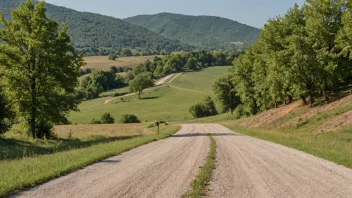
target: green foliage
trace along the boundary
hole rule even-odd
[[[50,123],[45,121],[41,121],[37,124],[36,133],[36,137],[42,139],[56,139],[56,137],[53,132],[53,124]]]
[[[116,18],[101,15],[87,12],[81,12],[66,8],[50,4],[46,4],[47,15],[56,20],[67,25],[74,46],[77,52],[86,55],[107,55],[111,53],[117,54],[122,48],[145,48],[151,51],[155,54],[159,54],[159,52],[164,51],[168,54],[174,51],[183,50],[188,51],[193,49],[194,47],[175,40],[166,39],[158,34],[148,30],[128,23]],[[6,17],[9,18],[11,9],[17,7],[18,3],[23,2],[23,0],[1,0],[0,5],[1,11],[3,11]]]
[[[200,51],[182,52],[173,53],[167,56],[160,57],[156,56],[153,62],[147,61],[138,65],[133,69],[133,74],[128,72],[126,79],[128,83],[132,79],[137,75],[143,72],[149,72],[152,74],[152,78],[158,76],[160,77],[170,73],[179,72],[185,70],[195,70],[211,66],[220,65],[231,65],[233,61],[241,55],[241,52],[233,51],[205,51],[204,50]]]
[[[184,43],[188,43],[195,46],[200,49],[209,49],[213,50],[224,49],[235,49],[233,48],[241,49],[252,44],[256,41],[260,31],[259,29],[252,27],[227,19],[218,17],[206,16],[191,16],[167,13],[161,13],[154,15],[142,15],[124,19],[124,21],[137,25],[162,35],[167,38],[174,40],[179,40]]]
[[[132,49],[126,48],[122,50],[121,56],[127,56],[125,57],[132,56],[133,56],[133,54],[131,50]]]
[[[197,63],[198,65],[198,63],[197,59],[193,57],[192,57],[188,59],[186,64],[185,67],[191,70],[196,70],[198,67]]]
[[[46,17],[45,3],[41,2],[36,5],[33,4],[31,0],[27,0],[16,9],[11,11],[12,21],[6,20],[2,14],[0,17],[0,21],[2,28],[0,31],[0,37],[1,41],[0,46],[0,70],[3,75],[1,78],[7,88],[7,93],[13,101],[17,116],[26,121],[28,128],[33,138],[41,135],[38,131],[38,125],[42,123],[59,122],[72,110],[77,110],[77,106],[79,101],[75,99],[75,89],[79,75],[79,70],[82,65],[82,60],[74,52],[74,47],[71,45],[67,27],[65,26],[60,27],[58,23],[50,18]]]
[[[202,103],[199,103],[195,105],[190,108],[190,112],[194,118],[199,118],[213,116],[218,114],[217,110],[216,109],[214,101],[209,96],[205,98]]]
[[[108,57],[109,60],[115,60],[119,57],[115,54],[109,54]]]
[[[243,105],[241,104],[237,106],[233,114],[236,119],[238,119],[246,115],[246,113]]]
[[[213,87],[214,92],[222,106],[224,112],[228,111],[232,112],[230,113],[232,114],[236,107],[241,104],[241,102],[240,97],[237,96],[236,87],[236,86],[230,76],[228,75],[229,76],[222,77],[218,79],[215,83]]]
[[[137,118],[138,117],[132,114],[126,114],[122,116],[119,123],[125,124],[136,123],[141,123],[141,121]]]
[[[13,112],[8,100],[7,100],[5,96],[2,88],[0,86],[0,135],[8,131],[12,125],[13,121],[13,120],[15,116],[14,112]]]
[[[101,123],[104,124],[113,124],[115,122],[114,118],[109,114],[111,113],[106,113],[102,115],[101,119]]]
[[[91,74],[91,75],[81,78],[79,83],[78,92],[80,93],[78,98],[81,99],[85,98],[85,99],[89,100],[90,99],[98,98],[100,94],[104,91],[109,91],[107,90],[123,87],[125,84],[123,77],[116,75],[116,74],[118,70],[116,67],[112,67],[109,72],[101,71],[96,71]]]
[[[101,120],[97,120],[93,118],[91,122],[89,123],[92,124],[102,124],[102,121]]]
[[[145,89],[153,86],[154,84],[153,82],[151,73],[147,72],[145,72],[138,74],[130,83],[129,85],[131,93],[132,92],[138,92],[139,99],[140,97],[141,99],[141,94],[143,91]]]
[[[329,97],[332,94],[337,94],[345,87],[351,83],[352,71],[352,65],[349,59],[352,44],[349,38],[350,29],[348,19],[350,19],[351,11],[350,6],[346,1],[322,0],[308,0],[306,4],[301,8],[297,5],[290,9],[285,16],[269,20],[265,25],[260,35],[257,43],[247,49],[245,53],[235,61],[235,66],[229,73],[235,84],[237,93],[243,103],[246,114],[252,115],[264,110],[290,103],[294,99],[302,99],[303,103],[313,105],[316,97],[323,96],[326,102],[330,102]]]

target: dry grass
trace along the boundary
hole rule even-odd
[[[153,61],[155,56],[142,56],[124,57],[118,58],[118,59],[114,61],[112,60],[108,60],[108,56],[93,56],[89,57],[84,57],[84,61],[88,64],[82,67],[83,69],[88,68],[96,70],[108,71],[112,66],[121,67],[125,67],[130,68],[134,67],[140,63],[143,63],[148,60]]]
[[[324,123],[321,127],[315,130],[314,133],[323,133],[335,131],[339,130],[352,126],[352,111],[348,111],[343,114],[335,117]]]
[[[54,131],[58,136],[62,138],[66,138],[70,136],[74,138],[82,138],[90,136],[96,136],[115,137],[141,135],[149,135],[154,133],[149,129],[145,129],[143,124],[105,124],[97,125],[85,124],[81,124],[79,125],[69,125],[55,126],[55,131]]]
[[[347,105],[352,105],[352,95],[350,95],[348,96],[343,98],[326,105],[314,107],[309,109],[309,111],[301,115],[297,116],[293,119],[288,122],[285,123],[281,126],[284,127],[296,126],[299,124],[307,121],[316,115],[320,113],[338,109]]]

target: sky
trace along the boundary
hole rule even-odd
[[[80,11],[84,11],[102,14],[119,18],[124,18],[144,14],[156,14],[162,12],[167,12],[191,15],[207,15],[224,17],[249,25],[259,28],[262,28],[268,19],[273,18],[280,15],[284,15],[290,7],[297,3],[302,6],[305,0],[45,0],[49,3],[74,9]]]

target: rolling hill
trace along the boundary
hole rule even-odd
[[[128,47],[133,48],[145,48],[157,51],[165,50],[169,52],[176,50],[183,50],[187,51],[193,47],[187,44],[183,44],[178,41],[167,39],[158,34],[143,28],[131,24],[119,19],[115,18],[87,12],[82,12],[46,3],[47,15],[58,21],[66,24],[69,28],[72,41],[76,48],[120,48],[124,48]],[[10,18],[10,10],[15,7],[24,0],[0,0],[0,11],[3,12],[6,18]],[[99,50],[93,49],[93,52]]]
[[[233,46],[247,46],[253,44],[256,40],[261,30],[229,19],[219,17],[209,16],[192,16],[167,13],[161,13],[154,15],[141,15],[124,19],[124,21],[137,25],[150,30],[170,39],[176,40],[196,46],[199,48],[217,49],[226,48],[233,48]]]

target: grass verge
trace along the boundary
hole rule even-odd
[[[216,142],[214,138],[211,134],[207,134],[211,142],[210,149],[209,154],[208,152],[207,160],[205,164],[201,169],[195,180],[191,183],[191,191],[183,197],[195,198],[198,198],[206,195],[206,191],[207,187],[208,186],[211,179],[212,173],[215,168],[216,150]]]
[[[152,135],[142,136],[126,140],[116,141],[108,143],[97,144],[90,147],[51,154],[52,155],[44,155],[35,157],[25,158],[18,160],[8,160],[0,161],[0,197],[8,196],[11,193],[17,192],[22,189],[34,186],[47,181],[51,179],[56,178],[71,172],[80,168],[94,163],[110,157],[137,147],[154,141],[166,138],[173,134],[179,130],[179,126],[170,126],[159,135]]]
[[[220,122],[220,124],[230,129],[239,133],[257,138],[268,141],[280,144],[291,148],[296,149],[327,160],[331,161],[349,168],[352,168],[352,132],[352,127],[341,130],[324,134],[313,134],[311,133],[298,131],[297,129],[277,129],[273,128],[269,129],[265,128],[257,128],[249,129],[241,127],[234,125],[229,122]]]

